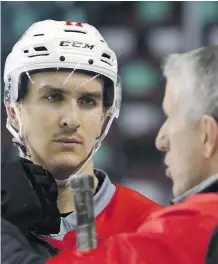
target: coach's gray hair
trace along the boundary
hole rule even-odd
[[[200,120],[203,115],[208,114],[214,117],[218,120],[218,46],[211,46],[202,48],[189,52],[181,54],[173,54],[168,56],[166,60],[163,69],[164,75],[168,81],[168,79],[172,79],[177,80],[173,89],[175,89],[174,94],[175,103],[178,103],[182,108],[188,120],[196,124]]]

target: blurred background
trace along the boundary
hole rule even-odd
[[[86,22],[95,26],[100,32],[117,55],[119,64],[119,73],[122,79],[123,87],[123,99],[120,117],[113,124],[108,135],[101,148],[95,157],[95,166],[105,170],[113,181],[132,188],[162,204],[167,204],[172,197],[170,180],[164,175],[163,154],[157,151],[154,144],[157,133],[164,120],[161,105],[164,93],[165,81],[161,73],[161,66],[166,55],[170,53],[188,51],[206,45],[218,44],[218,2],[207,1],[203,2],[144,1],[136,2],[113,1],[107,2],[83,1],[24,1],[8,2],[1,2],[1,53],[2,95],[3,93],[3,72],[5,60],[12,47],[30,25],[38,20],[52,19],[56,20]],[[1,122],[2,126],[1,134],[2,138],[1,148],[3,161],[13,158],[17,153],[11,142],[11,136],[5,127],[6,115],[2,97],[1,114],[2,118]]]

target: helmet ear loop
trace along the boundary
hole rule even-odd
[[[99,137],[100,138],[103,132],[102,131],[102,130],[104,126],[105,122],[109,116],[110,116],[112,115],[108,112],[111,111],[105,107],[103,109],[103,113],[101,119],[100,125],[99,127],[99,131],[96,138],[97,141]]]
[[[66,187],[70,185],[70,182],[72,178],[73,177],[81,172],[87,164],[99,149],[103,140],[107,134],[110,127],[114,118],[114,116],[110,116],[110,118],[105,129],[101,134],[96,140],[93,147],[88,156],[86,160],[82,166],[76,173],[72,175],[65,181],[57,183],[59,185],[63,185],[63,183]]]
[[[108,121],[107,125],[106,125],[104,130],[102,131],[101,132],[100,136],[97,138],[96,139],[91,151],[90,152],[87,158],[84,163],[78,171],[74,174],[70,176],[67,180],[59,181],[56,180],[58,186],[69,186],[72,178],[73,177],[81,172],[87,164],[99,149],[103,140],[106,136],[112,123],[115,116],[115,112],[114,114],[113,110],[109,110],[108,114],[104,117],[110,117],[110,119]],[[106,119],[103,120],[106,121]]]
[[[96,141],[98,141],[101,137],[106,129],[108,124],[109,123],[112,116],[113,115],[111,110],[110,108],[106,109],[108,108],[104,108],[104,112],[102,116],[102,119],[100,125],[98,136],[96,137]]]
[[[19,147],[23,154],[25,158],[31,158],[31,155],[28,153],[27,148],[24,143],[23,136],[24,138],[23,133],[23,129],[21,120],[19,111],[16,105],[12,108],[14,108],[14,110],[16,117],[18,121],[19,128],[19,132],[16,132],[14,128],[12,128],[16,134],[18,136],[14,136],[14,134],[13,133],[14,138],[12,139],[13,143],[17,145]]]

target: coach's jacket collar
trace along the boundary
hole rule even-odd
[[[180,196],[177,197],[172,200],[171,203],[174,204],[181,202],[187,198],[191,195],[200,193],[217,192],[218,192],[218,174],[216,174],[205,180],[191,189],[186,192]]]

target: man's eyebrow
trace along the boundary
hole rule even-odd
[[[46,93],[44,92],[51,93],[56,93],[69,94],[72,93],[68,90],[64,88],[61,88],[55,87],[51,85],[42,85],[38,90],[39,93]],[[86,91],[78,90],[78,95],[80,96],[84,96],[91,97],[97,99],[102,99],[103,95],[102,91]]]
[[[79,94],[81,96],[94,97],[92,98],[98,99],[102,99],[103,95],[102,91],[80,91]]]
[[[57,92],[55,93],[69,94],[69,91],[65,90],[67,89],[62,88],[58,88],[51,85],[45,85],[41,86],[38,90],[39,93],[47,92],[48,93],[52,93]]]

